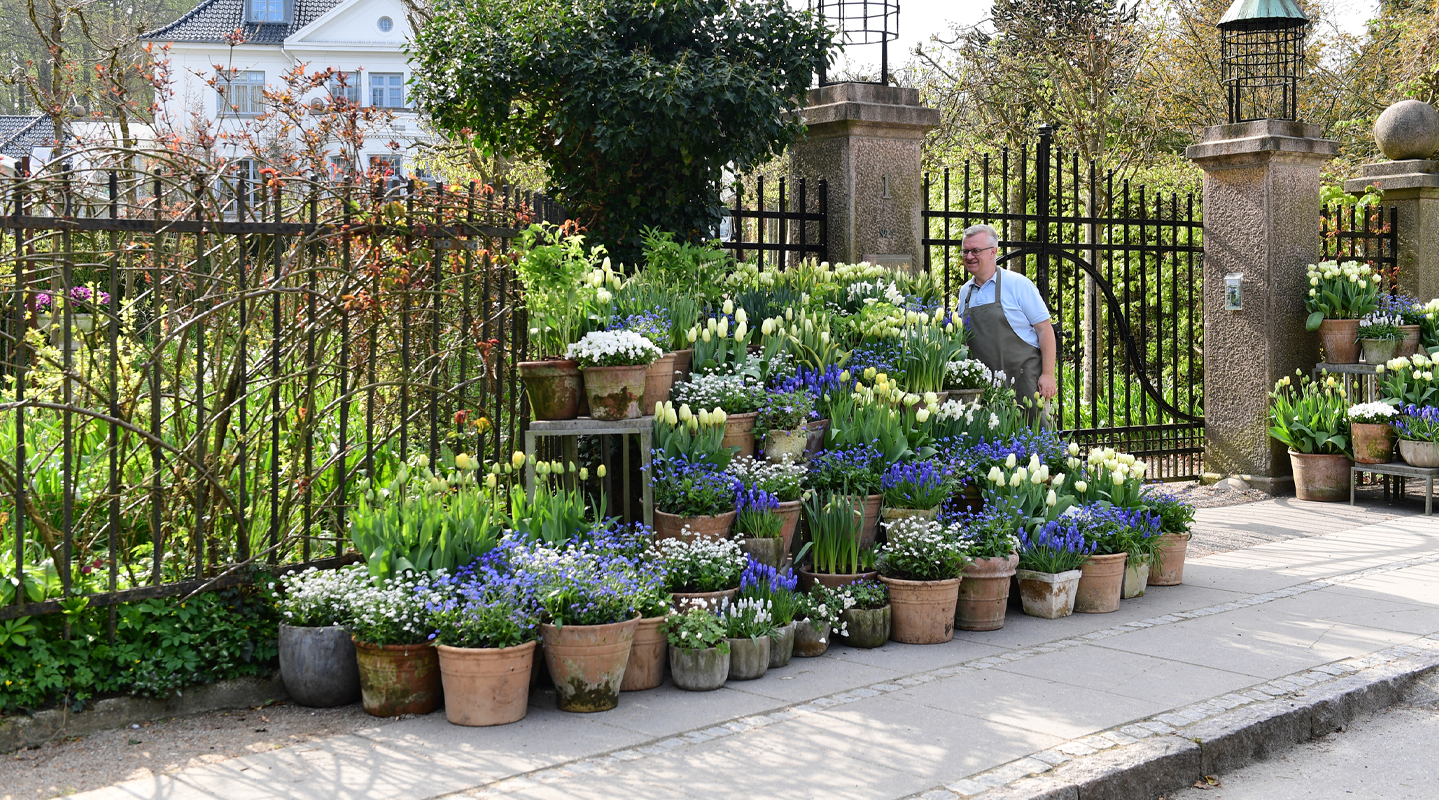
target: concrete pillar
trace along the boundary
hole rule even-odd
[[[1338,153],[1338,142],[1321,138],[1321,126],[1284,120],[1264,120],[1207,128],[1186,153],[1203,170],[1204,266],[1203,270],[1206,472],[1244,476],[1255,487],[1276,495],[1294,487],[1286,449],[1267,435],[1268,393],[1278,379],[1301,368],[1307,375],[1319,358],[1318,336],[1305,330],[1306,265],[1316,262],[1319,253],[1318,202],[1321,167]],[[1243,273],[1241,310],[1226,311],[1226,275]]]
[[[867,261],[889,265],[919,267],[924,261],[920,241],[923,232],[921,147],[926,134],[940,124],[940,111],[919,105],[918,89],[859,83],[838,83],[810,90],[802,116],[808,128],[804,138],[791,147],[790,180],[804,177],[808,182],[823,178],[828,181],[828,258],[833,263]]]
[[[1398,282],[1400,287],[1423,302],[1440,296],[1440,218],[1440,176],[1435,159],[1408,159],[1363,165],[1360,169],[1360,177],[1345,182],[1346,192],[1363,193],[1367,187],[1375,185],[1384,191],[1381,208],[1396,208]]]

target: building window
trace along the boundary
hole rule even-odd
[[[394,24],[393,19],[388,16],[381,16],[377,22],[377,28],[383,33],[389,33],[393,30]]]
[[[403,73],[372,73],[370,78],[371,82],[371,105],[376,107],[397,108],[405,108],[405,90]]]
[[[360,101],[360,83],[361,79],[358,73],[352,72],[335,72],[329,80],[328,88],[332,100],[339,106],[342,100],[349,104],[358,106]]]
[[[328,161],[331,180],[335,182],[349,182],[354,180],[354,170],[352,161],[346,155],[333,155],[328,157]]]
[[[222,111],[228,106],[238,114],[247,115],[258,115],[263,113],[264,101],[265,73],[261,71],[238,71],[228,76],[222,72],[218,85],[220,92],[220,107]]]
[[[249,12],[249,21],[253,23],[285,23],[285,0],[247,0]]]

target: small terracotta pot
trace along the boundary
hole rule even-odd
[[[1401,456],[1405,463],[1414,466],[1435,469],[1440,462],[1440,449],[1436,449],[1440,443],[1408,440],[1400,440],[1398,443]]]
[[[445,706],[446,719],[451,723],[466,726],[493,726],[517,722],[525,717],[528,705],[531,672],[537,642],[531,641],[520,645],[504,648],[461,648],[437,645],[438,661],[446,699]]]
[[[860,531],[861,549],[869,548],[875,543],[878,531],[878,525],[882,508],[883,496],[878,494],[866,496],[864,508],[864,515]]]
[[[1360,349],[1357,339],[1360,320],[1353,319],[1324,319],[1319,326],[1319,335],[1324,354],[1325,363],[1342,364],[1359,363]]]
[[[1365,363],[1371,365],[1383,364],[1395,358],[1401,344],[1402,339],[1379,339],[1363,338],[1359,340]]]
[[[726,447],[740,448],[735,457],[753,457],[755,453],[755,425],[758,418],[758,412],[731,414],[726,416],[725,431],[721,444]],[[732,655],[732,665],[734,660]]]
[[[618,704],[621,684],[626,668],[634,634],[639,622],[639,616],[627,621],[603,625],[567,625],[559,627],[544,622],[541,627],[547,665],[556,689],[557,704],[561,711],[592,712],[614,709]]]
[[[1127,559],[1123,582],[1122,599],[1131,599],[1143,596],[1147,587],[1151,561],[1148,557],[1137,559]]]
[[[974,560],[965,567],[963,579],[960,585],[955,615],[955,627],[960,630],[979,631],[998,630],[1004,626],[1011,580],[1018,566],[1018,554],[1012,554],[1008,558],[994,557]]]
[[[769,668],[771,640],[769,636],[760,636],[753,638],[726,638],[730,646],[729,680],[753,680],[762,677]]]
[[[1307,501],[1336,502],[1348,499],[1352,461],[1344,454],[1305,454],[1289,451],[1297,499]]]
[[[1162,533],[1157,553],[1150,566],[1148,585],[1155,586],[1180,585],[1183,581],[1183,572],[1189,537],[1188,533],[1167,533]]]
[[[705,607],[713,610],[718,608],[723,600],[733,599],[739,591],[738,587],[724,590],[711,592],[671,592],[672,602],[676,610],[682,613],[690,608],[698,606],[703,602]]]
[[[644,395],[649,365],[628,365],[626,366],[588,367],[582,369],[586,398],[589,404],[590,416],[597,420],[612,421],[637,418],[642,415],[640,403]]]
[[[1074,609],[1078,584],[1081,577],[1081,570],[1072,570],[1056,574],[1025,570],[1017,570],[1016,577],[1018,581],[1023,610],[1026,615],[1049,619],[1055,619],[1069,616]]]
[[[770,655],[768,669],[787,667],[792,657],[795,640],[796,623],[792,621],[783,626],[778,627],[774,633],[770,634]]]
[[[811,459],[824,450],[825,441],[831,422],[827,419],[810,422],[807,427],[807,434],[806,455]]]
[[[961,582],[960,578],[930,581],[912,581],[881,576],[880,580],[888,586],[892,616],[891,640],[909,644],[938,644],[950,641],[953,637],[958,591]]]
[[[1075,613],[1107,613],[1118,611],[1122,592],[1125,569],[1126,553],[1093,555],[1081,566],[1081,575],[1076,591],[1074,609]]]
[[[892,610],[889,604],[879,609],[865,609],[851,608],[842,612],[841,619],[844,623],[847,634],[843,641],[849,646],[866,649],[873,649],[881,646],[890,639],[892,620]]]
[[[799,462],[806,452],[809,435],[808,428],[801,428],[795,431],[771,430],[767,432],[764,442],[764,454],[768,463]]]
[[[708,691],[721,688],[726,681],[730,668],[730,653],[721,651],[718,647],[703,649],[693,649],[671,648],[669,652],[669,661],[672,680],[678,688],[689,691]]]
[[[728,539],[737,514],[734,510],[718,515],[699,517],[684,517],[655,510],[654,515],[655,530],[654,535],[655,540],[670,538],[682,539],[689,541],[701,539],[718,541]]]
[[[802,504],[800,500],[785,502],[780,502],[774,513],[782,518],[781,538],[784,542],[783,550],[786,555],[791,552],[795,534],[802,511]]]
[[[689,348],[682,350],[672,352],[674,358],[673,365],[675,382],[682,382],[686,381],[690,378],[692,371],[692,367],[693,349]]]
[[[443,691],[437,653],[433,645],[425,644],[403,645],[375,645],[358,641],[351,637],[355,647],[364,710],[373,716],[390,717],[406,714],[428,714],[440,705]]]
[[[759,562],[778,569],[783,564],[788,552],[784,549],[785,541],[781,538],[759,538],[751,537],[738,540],[738,544],[742,552],[746,553]]]
[[[1419,352],[1421,325],[1398,325],[1403,335],[1397,353],[1397,357],[1408,357]]]
[[[620,687],[620,691],[640,691],[656,688],[663,682],[668,644],[666,633],[666,616],[640,619],[633,636],[630,653]]]
[[[649,366],[646,373],[644,393],[641,402],[641,415],[652,415],[657,402],[668,401],[675,377],[674,364],[675,357],[673,353],[667,353]]]
[[[1351,422],[1350,428],[1355,462],[1362,464],[1380,464],[1392,462],[1396,437],[1394,428],[1388,423],[1372,424]]]
[[[799,588],[803,591],[808,591],[810,587],[817,583],[828,588],[838,588],[858,581],[877,577],[878,573],[874,571],[860,573],[846,574],[814,573],[796,569],[799,576]]]
[[[985,390],[983,389],[954,389],[948,390],[948,399],[957,401],[964,404],[971,404],[979,401],[983,396]]]
[[[581,413],[582,386],[583,382],[578,362],[573,360],[545,360],[518,363],[518,373],[524,385],[533,417],[538,420],[563,420],[576,418]]]

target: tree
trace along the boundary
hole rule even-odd
[[[421,21],[413,47],[416,104],[453,138],[474,138],[486,154],[518,158],[535,157],[546,164],[550,191],[595,238],[624,260],[639,251],[641,230],[651,225],[693,239],[710,237],[720,217],[720,182],[726,166],[742,171],[780,153],[804,130],[797,116],[788,113],[798,106],[815,73],[826,64],[832,36],[811,13],[789,10],[783,0],[438,0],[431,18]]]

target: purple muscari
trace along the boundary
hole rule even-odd
[[[1423,441],[1433,441],[1440,426],[1440,406],[1420,406],[1409,404],[1400,409],[1401,413],[1392,423],[1399,437]]]
[[[981,442],[970,445],[964,457],[970,463],[972,473],[983,474],[992,466],[1002,464],[1012,453],[1020,464],[1027,463],[1032,455],[1038,455],[1042,463],[1057,465],[1063,464],[1068,456],[1067,443],[1060,435],[1048,428],[1038,431],[1022,430],[1006,441]]]
[[[806,391],[817,399],[827,395],[848,391],[852,388],[849,379],[842,380],[842,376],[846,371],[835,365],[830,365],[822,371],[803,366],[798,368],[795,375],[780,382],[771,389],[780,392]]]
[[[887,504],[897,507],[912,508],[932,508],[943,502],[949,491],[948,470],[929,460],[894,464],[881,476],[881,491],[885,496]]]
[[[799,579],[790,569],[782,572],[747,555],[747,565],[741,576],[740,591],[742,595],[769,597],[780,591],[794,592]]]
[[[863,373],[867,368],[874,368],[878,372],[888,373],[894,375],[896,371],[895,363],[900,355],[900,349],[898,343],[891,341],[862,344],[853,349],[847,366],[853,376]]]
[[[778,510],[779,502],[773,494],[757,487],[745,488],[741,485],[735,496],[736,508],[738,512],[759,512]]]

